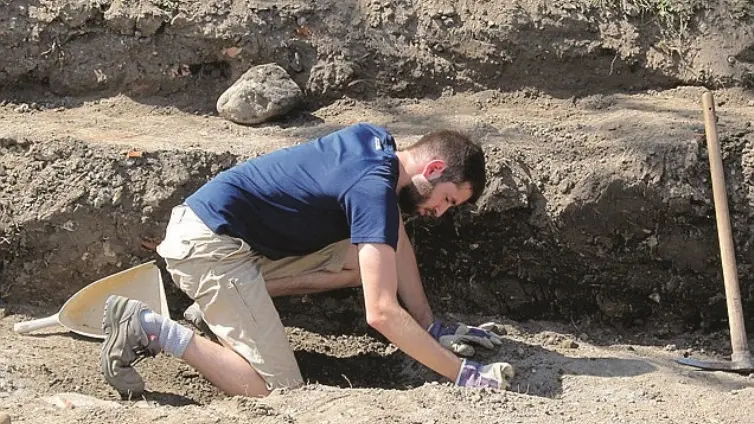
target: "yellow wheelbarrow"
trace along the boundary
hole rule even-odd
[[[157,313],[166,317],[170,317],[162,278],[159,268],[150,261],[93,282],[80,290],[67,300],[60,310],[56,314],[46,317],[14,324],[14,331],[22,334],[57,325],[61,325],[71,331],[87,337],[102,339],[106,338],[102,329],[102,322],[105,302],[108,296],[115,294],[142,301]]]

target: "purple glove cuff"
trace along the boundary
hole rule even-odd
[[[427,330],[431,336],[437,340],[442,336],[456,333],[455,332],[455,329],[451,329],[443,326],[443,321],[438,320],[433,322]]]
[[[500,382],[495,379],[482,376],[479,370],[482,366],[480,363],[464,359],[462,365],[455,383],[456,385],[464,387],[486,387],[499,388]]]
[[[439,320],[433,322],[427,330],[437,341],[442,336],[455,335],[460,325],[457,323],[449,325],[445,325],[443,321]],[[475,327],[467,327],[467,331],[462,335],[471,336],[484,339],[489,339],[491,336],[489,332]]]

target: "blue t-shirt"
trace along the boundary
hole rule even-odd
[[[214,233],[241,238],[255,250],[271,259],[303,255],[314,252],[334,242],[350,238],[352,243],[383,243],[397,249],[399,222],[398,197],[396,191],[399,172],[395,141],[385,129],[364,123],[351,126],[299,145],[281,149],[242,163],[222,172],[186,199],[186,203]]]

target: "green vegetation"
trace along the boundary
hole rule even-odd
[[[633,16],[637,15],[656,19],[662,29],[674,35],[681,36],[685,33],[689,23],[694,14],[706,4],[717,2],[704,0],[592,0],[595,5],[605,8],[618,8],[627,14]],[[740,2],[749,4],[752,0],[736,0]]]

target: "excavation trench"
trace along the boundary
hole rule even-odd
[[[544,172],[504,151],[497,142],[487,142],[490,184],[478,207],[461,208],[436,222],[409,220],[406,226],[414,242],[430,300],[441,311],[507,316],[515,319],[546,318],[567,320],[595,317],[629,326],[650,318],[673,317],[692,326],[719,325],[724,314],[714,221],[702,144],[693,140],[683,144],[656,145],[647,155],[663,165],[638,179],[624,166],[622,174],[582,175],[572,170],[570,196],[563,199],[541,181],[560,187],[558,162],[550,164]],[[0,158],[3,186],[0,256],[2,267],[1,298],[8,303],[59,305],[85,284],[131,266],[159,258],[152,249],[162,236],[171,209],[209,178],[246,157],[226,152],[153,150],[131,158],[120,148],[73,141],[35,142],[3,138]],[[738,205],[748,201],[744,184],[749,168],[730,169],[733,220],[737,233],[744,300],[749,303],[750,250],[747,208]],[[342,309],[360,316],[360,292],[346,290],[348,302],[314,303],[306,309],[333,314]],[[744,132],[725,140],[733,162],[746,163],[747,149],[740,149],[751,134]],[[174,290],[176,309],[184,301]],[[677,160],[689,161],[689,153],[694,159],[683,168]],[[702,303],[716,308],[700,308]]]
[[[478,321],[548,319],[564,323],[596,321],[609,326],[651,328],[654,334],[676,335],[695,328],[710,330],[725,328],[725,308],[705,145],[698,132],[697,87],[666,93],[675,106],[657,105],[663,114],[646,107],[659,101],[651,96],[591,96],[575,106],[566,101],[489,92],[447,101],[468,104],[483,103],[491,115],[512,111],[510,117],[489,123],[472,121],[466,132],[482,142],[488,161],[488,186],[476,207],[461,207],[438,220],[408,219],[406,228],[415,245],[427,294],[434,310],[441,315]],[[329,132],[351,120],[332,126],[304,117],[286,133],[289,141],[265,143],[265,129],[238,128],[217,117],[202,118],[176,111],[163,115],[123,97],[104,102],[82,103],[81,109],[61,112],[54,108],[33,112],[37,128],[27,126],[28,114],[15,112],[16,104],[3,107],[9,135],[0,139],[0,299],[7,304],[6,313],[40,317],[55,312],[72,294],[91,282],[151,259],[164,266],[152,248],[163,236],[171,208],[220,171],[269,150]],[[365,324],[361,289],[347,289],[325,294],[275,299],[307,379],[345,387],[407,387],[437,376],[414,364]],[[752,235],[749,182],[754,174],[751,146],[753,134],[745,110],[732,105],[720,121],[730,204],[745,308],[751,307]],[[519,121],[518,106],[507,105],[523,98],[531,108],[543,107],[548,117],[553,106],[574,117],[564,121]],[[401,110],[417,106],[411,101],[381,104],[349,103],[321,111],[357,108],[356,116],[385,119],[367,110]],[[230,149],[215,146],[193,147],[198,132],[217,129],[220,139],[240,130],[230,140],[255,140]],[[179,368],[174,378],[201,399],[218,393],[188,369]],[[172,315],[179,318],[190,300],[175,288],[168,274],[163,273]],[[402,126],[398,120],[389,125],[401,143],[414,138],[433,125],[431,120],[424,126]],[[135,132],[134,124],[151,135],[135,149],[118,137]],[[455,108],[431,100],[416,110],[432,116],[435,111]],[[532,347],[507,343],[503,350],[515,356]],[[108,129],[86,130],[91,121],[108,122]],[[60,118],[71,131],[67,137],[50,136],[60,131]],[[739,105],[736,92],[722,93],[720,98]],[[552,387],[544,384],[536,389],[543,395],[554,394]],[[144,373],[160,373],[161,365],[146,366]],[[60,378],[61,390],[77,383]],[[168,147],[167,141],[185,139],[185,143]],[[112,142],[91,140],[94,133]],[[157,116],[159,128],[150,123]]]

